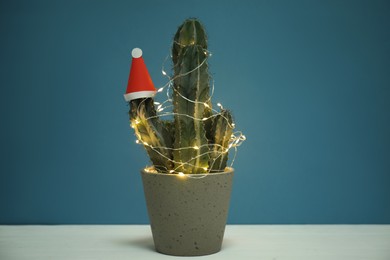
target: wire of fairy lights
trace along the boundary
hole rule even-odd
[[[171,174],[176,174],[180,177],[188,176],[189,177],[194,177],[195,175],[185,174],[178,169],[185,165],[191,165],[191,167],[196,167],[203,168],[206,174],[195,174],[199,177],[205,177],[210,172],[215,161],[221,156],[227,153],[232,149],[235,151],[232,159],[231,159],[229,167],[232,168],[236,157],[238,148],[246,139],[245,135],[240,131],[234,131],[232,134],[228,143],[228,147],[224,147],[219,144],[212,144],[208,143],[201,146],[192,146],[175,148],[160,146],[154,146],[142,140],[141,136],[136,133],[137,140],[135,142],[138,144],[146,146],[153,150],[165,159],[171,161],[173,164],[178,166],[171,170],[166,171]],[[209,117],[197,118],[187,114],[181,114],[173,112],[173,101],[170,94],[172,91],[176,91],[173,86],[174,79],[188,75],[196,71],[207,63],[207,60],[213,55],[208,50],[203,49],[205,56],[204,60],[195,68],[187,72],[175,76],[171,78],[165,71],[164,66],[168,59],[168,55],[162,65],[162,75],[168,78],[168,82],[157,90],[156,96],[166,90],[167,99],[161,102],[154,101],[154,105],[156,105],[156,116],[147,117],[143,120],[147,120],[158,117],[179,116],[187,117],[199,121],[205,121],[214,117],[219,116],[225,119],[228,125],[234,130],[236,124],[232,123],[230,124],[228,119],[221,113],[223,109],[222,103],[215,104],[219,107],[220,111],[210,107],[211,99],[213,97],[215,85],[213,78],[212,81],[211,93],[207,102],[202,102],[189,99],[181,94],[180,92],[176,92],[179,96],[187,101],[195,104],[199,104],[211,109],[213,113]],[[189,149],[200,150],[204,145],[211,148],[206,152],[198,155],[185,162],[178,162],[164,155],[160,151],[165,149],[175,151]],[[200,157],[212,153],[219,153],[219,154],[208,168],[196,166],[190,162]],[[131,120],[131,127],[134,128],[141,122],[136,118]],[[157,171],[152,167],[147,167],[145,171],[157,173]],[[138,110],[145,100],[143,100],[139,105]]]

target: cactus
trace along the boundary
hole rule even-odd
[[[207,49],[207,38],[204,28],[197,19],[188,19],[179,27],[174,39],[172,49],[173,71],[173,90],[172,97],[174,117],[173,122],[160,120],[157,115],[154,105],[153,98],[143,98],[130,101],[130,113],[131,123],[138,138],[143,144],[156,170],[162,173],[181,172],[185,174],[193,174],[224,171],[227,162],[233,128],[232,114],[226,109],[217,114],[213,115],[212,104],[210,98],[210,78],[207,60],[209,53]]]
[[[154,103],[152,98],[141,98],[141,99],[130,100],[130,109],[129,113],[131,120],[131,124],[135,131],[137,137],[143,144],[156,170],[160,172],[165,172],[170,170],[173,168],[172,157],[172,150],[164,148],[167,147],[172,147],[172,136],[169,130],[171,128],[157,117]]]

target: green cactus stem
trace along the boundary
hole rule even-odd
[[[227,164],[228,157],[229,143],[231,136],[233,132],[233,122],[231,114],[228,110],[222,110],[221,113],[216,116],[213,121],[213,126],[212,131],[214,134],[213,140],[210,140],[212,144],[212,152],[210,155],[210,164],[211,172],[219,172],[224,170]]]
[[[130,109],[129,113],[131,120],[131,125],[134,129],[138,140],[143,143],[146,150],[156,170],[160,172],[168,172],[173,169],[172,154],[172,150],[170,149],[173,145],[172,135],[170,133],[168,124],[162,121],[157,117],[153,99],[151,98],[141,98],[130,101]]]
[[[207,171],[209,159],[208,151],[209,151],[208,143],[203,119],[205,118],[205,106],[203,103],[209,99],[208,86],[209,76],[207,72],[207,67],[206,63],[202,64],[206,57],[202,48],[198,46],[188,46],[179,58],[180,65],[175,68],[176,75],[185,75],[177,77],[174,82],[173,100],[175,117],[174,118],[176,132],[175,137],[174,148],[187,147],[189,149],[175,150],[173,154],[173,158],[177,163],[176,167],[181,171],[185,173],[201,173]],[[192,72],[186,75],[190,71]]]
[[[175,37],[173,48],[174,73],[173,100],[175,117],[174,118],[174,124],[176,131],[175,135],[174,148],[188,147],[186,149],[174,150],[173,157],[176,163],[175,168],[182,172],[191,174],[208,172],[209,164],[209,150],[205,127],[206,110],[210,110],[209,82],[210,78],[208,71],[207,59],[206,40],[203,28],[197,20],[187,20],[179,29]]]

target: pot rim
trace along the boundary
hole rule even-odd
[[[167,176],[184,177],[182,178],[189,177],[205,177],[211,175],[217,175],[231,173],[235,172],[233,167],[226,167],[224,171],[220,172],[201,173],[197,174],[189,174],[179,175],[176,173],[164,173],[158,172],[153,169],[154,170],[148,170],[153,168],[153,166],[148,166],[142,169],[141,168],[141,172],[147,174],[153,174],[163,176]]]

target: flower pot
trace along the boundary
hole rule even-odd
[[[220,251],[227,219],[234,170],[227,167],[225,172],[218,173],[182,175],[174,174],[165,174],[153,173],[147,169],[141,171],[146,201],[154,243],[156,250],[161,253],[170,255],[185,256],[192,256],[212,254]]]

